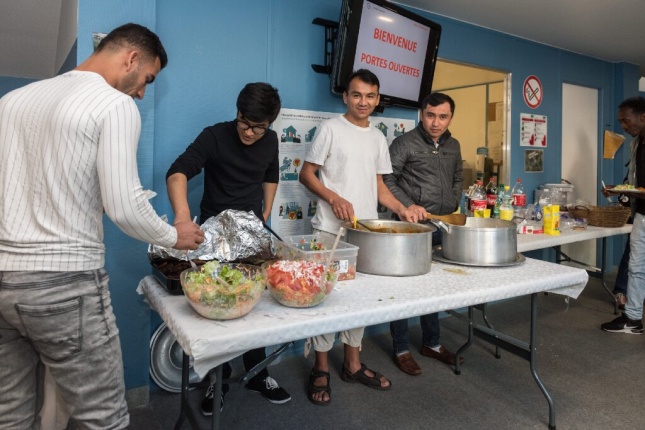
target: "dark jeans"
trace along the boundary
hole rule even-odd
[[[434,347],[440,344],[440,330],[438,313],[434,313],[432,314],[424,315],[420,316],[420,323],[422,330],[422,346]],[[390,330],[393,341],[393,348],[394,354],[397,354],[406,351],[410,349],[409,343],[408,324],[408,319],[404,319],[402,320],[394,321],[390,323]]]
[[[265,347],[250,350],[243,354],[243,359],[244,367],[247,372],[266,358]],[[265,367],[254,377],[249,380],[248,383],[257,383],[262,381],[269,376],[268,370]],[[224,364],[223,371],[223,378],[225,379],[230,377],[232,373],[232,368],[228,362]],[[228,392],[228,384],[224,384],[222,390],[224,393]]]
[[[614,288],[613,293],[615,294],[622,293],[623,295],[627,295],[627,289],[628,273],[630,250],[630,242],[629,235],[627,240],[623,255],[619,264]]]
[[[440,329],[438,313],[434,313],[420,316],[420,323],[422,331],[422,346],[435,347],[440,344]],[[410,349],[408,329],[408,319],[404,319],[390,322],[390,330],[393,341],[393,349],[395,355]],[[438,228],[433,234],[432,240],[433,246],[441,243],[441,232]]]

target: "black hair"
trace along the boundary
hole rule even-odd
[[[645,98],[639,96],[637,97],[633,97],[626,99],[619,104],[619,109],[627,108],[632,110],[634,114],[645,114]]]
[[[422,111],[429,105],[435,107],[447,102],[450,106],[451,113],[454,115],[455,107],[455,102],[451,97],[446,94],[438,92],[434,92],[426,96],[423,100],[421,106]]]
[[[131,47],[141,49],[143,56],[154,61],[155,58],[159,58],[162,70],[167,65],[168,61],[167,54],[158,36],[147,28],[138,24],[128,23],[116,28],[103,38],[97,47],[95,52],[99,52],[105,49],[116,49],[120,47]]]
[[[350,74],[347,79],[345,87],[346,88],[345,93],[349,89],[349,85],[352,80],[356,78],[365,83],[371,85],[375,85],[380,90],[380,83],[378,78],[372,71],[365,69],[358,69]]]
[[[238,96],[236,105],[238,111],[244,118],[254,122],[264,122],[273,123],[277,117],[281,108],[281,99],[277,89],[268,83],[259,82],[247,84],[241,91]]]

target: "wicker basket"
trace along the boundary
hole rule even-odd
[[[575,206],[568,209],[569,212],[573,218],[586,218],[589,225],[601,227],[620,227],[626,224],[631,212],[629,207],[617,206]]]

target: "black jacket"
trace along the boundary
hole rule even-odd
[[[447,131],[440,137],[438,149],[434,147],[434,143],[422,128],[421,122],[415,129],[395,139],[390,147],[390,151],[393,173],[388,175],[384,175],[384,181],[396,198],[403,203],[406,207],[415,204],[422,206],[430,213],[440,215],[452,213],[458,208],[462,196],[463,174],[463,165],[459,142]]]

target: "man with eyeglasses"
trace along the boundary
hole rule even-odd
[[[168,195],[175,215],[174,224],[190,221],[191,217],[187,194],[187,182],[204,170],[204,188],[200,208],[200,224],[227,209],[253,211],[264,223],[269,219],[279,180],[278,136],[269,126],[278,116],[281,106],[281,101],[277,89],[266,83],[250,83],[243,88],[237,99],[237,116],[235,120],[216,124],[205,128],[196,139],[172,165],[166,175]],[[286,403],[292,398],[264,369],[247,383],[246,388],[261,394],[269,401],[276,404]],[[243,353],[244,365],[247,372],[266,358],[264,347]],[[209,386],[201,410],[204,415],[212,415],[213,386]],[[228,378],[233,371],[228,363],[224,369],[224,378]],[[223,394],[229,390],[226,384],[223,388]]]

